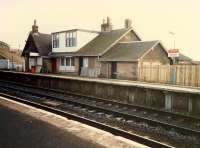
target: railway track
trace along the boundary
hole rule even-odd
[[[68,118],[69,119],[70,119],[84,123],[92,126],[109,132],[115,135],[124,137],[128,139],[132,140],[150,147],[161,148],[172,148],[171,146],[155,141],[138,135],[130,133],[126,131],[104,124],[80,116],[73,114],[67,112],[59,109],[38,103],[36,103],[36,102],[24,99],[14,96],[3,93],[0,93],[0,96],[13,100],[29,105],[57,114]]]
[[[115,106],[120,106],[121,108],[126,107],[130,109],[132,109],[138,112],[142,112],[147,114],[145,115],[151,117],[151,115],[155,116],[159,114],[161,114],[169,119],[175,119],[177,120],[182,122],[183,121],[186,123],[191,124],[197,122],[197,125],[199,122],[199,125],[196,127],[200,129],[200,117],[189,115],[182,114],[158,109],[147,107],[131,104],[126,103],[117,101],[100,98],[92,96],[90,96],[73,92],[58,90],[46,88],[41,87],[37,87],[38,90],[39,89],[50,92],[53,96],[54,94],[52,93],[70,95],[77,99],[81,100],[85,100],[85,99],[93,101],[104,102],[106,103],[104,104],[109,104]],[[6,83],[8,84],[20,86],[35,89],[36,87],[33,87],[35,86],[19,83],[13,82],[0,80],[0,82]],[[178,123],[180,126],[180,122]]]
[[[61,109],[65,109],[66,105],[68,107],[73,106],[80,109],[81,110],[85,110],[97,112],[99,114],[110,115],[116,117],[116,120],[120,121],[127,124],[127,122],[131,124],[131,122],[143,123],[145,125],[143,126],[148,125],[147,128],[154,127],[161,127],[166,131],[173,131],[183,135],[194,137],[192,136],[199,138],[199,130],[195,130],[190,128],[182,127],[175,125],[150,119],[143,116],[140,116],[128,113],[124,110],[130,109],[130,107],[136,109],[134,112],[137,111],[138,108],[132,105],[130,105],[124,106],[127,104],[110,101],[106,102],[104,102],[108,100],[104,100],[100,99],[98,100],[91,97],[83,96],[79,94],[73,94],[68,92],[68,94],[54,90],[49,91],[49,89],[43,89],[42,91],[42,88],[39,89],[32,86],[26,86],[12,83],[12,86],[7,83],[1,83],[1,88],[7,89],[9,91],[13,90],[11,91],[19,92],[23,95],[28,94],[34,96],[38,96],[38,98],[42,98],[44,99],[42,102],[48,98],[49,100],[54,101],[60,102],[65,104],[64,107],[62,105]],[[197,121],[199,121],[199,119],[181,115],[180,116],[185,118],[186,120],[191,119],[196,122]],[[158,110],[147,108],[146,112],[150,111],[153,112],[153,111],[158,113]],[[171,116],[175,116],[175,114],[171,114],[169,113],[165,112],[163,113]],[[102,105],[106,103],[108,106],[106,107]],[[115,108],[113,108],[113,103],[115,106]],[[84,98],[87,101],[83,101]],[[146,109],[141,107],[140,109]],[[46,104],[48,104],[47,101]]]

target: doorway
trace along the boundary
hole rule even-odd
[[[81,75],[81,69],[83,66],[83,57],[79,57],[79,69],[78,74]]]
[[[54,58],[52,60],[52,73],[56,73],[57,71],[57,60],[58,59]]]
[[[111,62],[111,77],[112,79],[116,79],[117,77],[117,62]]]

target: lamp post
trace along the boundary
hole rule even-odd
[[[171,31],[169,31],[169,33],[173,38],[173,47],[175,50],[175,33]]]
[[[173,38],[173,49],[175,49],[175,43],[176,45],[175,37],[175,33],[171,31],[169,31],[169,33]],[[176,57],[173,57],[172,60],[173,60],[173,64],[177,63],[176,62]]]

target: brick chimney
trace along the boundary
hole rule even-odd
[[[124,27],[127,28],[133,27],[132,26],[132,21],[129,19],[125,19]]]
[[[36,24],[36,20],[34,20],[34,25],[32,25],[32,33],[38,33],[38,26]]]
[[[112,30],[112,27],[111,20],[108,16],[107,18],[107,23],[104,18],[103,20],[103,23],[101,25],[101,31],[104,32],[108,32]]]

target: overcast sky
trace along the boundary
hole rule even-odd
[[[0,40],[4,41],[11,45],[14,48],[23,48],[34,19],[37,19],[37,23],[39,27],[39,32],[45,33],[49,33],[62,30],[77,28],[97,30],[100,30],[100,24],[102,23],[102,19],[108,16],[110,17],[114,28],[115,29],[124,27],[124,18],[130,18],[133,23],[133,27],[135,30],[143,40],[161,40],[161,41],[167,49],[172,48],[174,37],[168,33],[171,31],[175,33],[176,48],[180,49],[182,53],[187,55],[196,60],[200,60],[200,0],[0,0]]]

